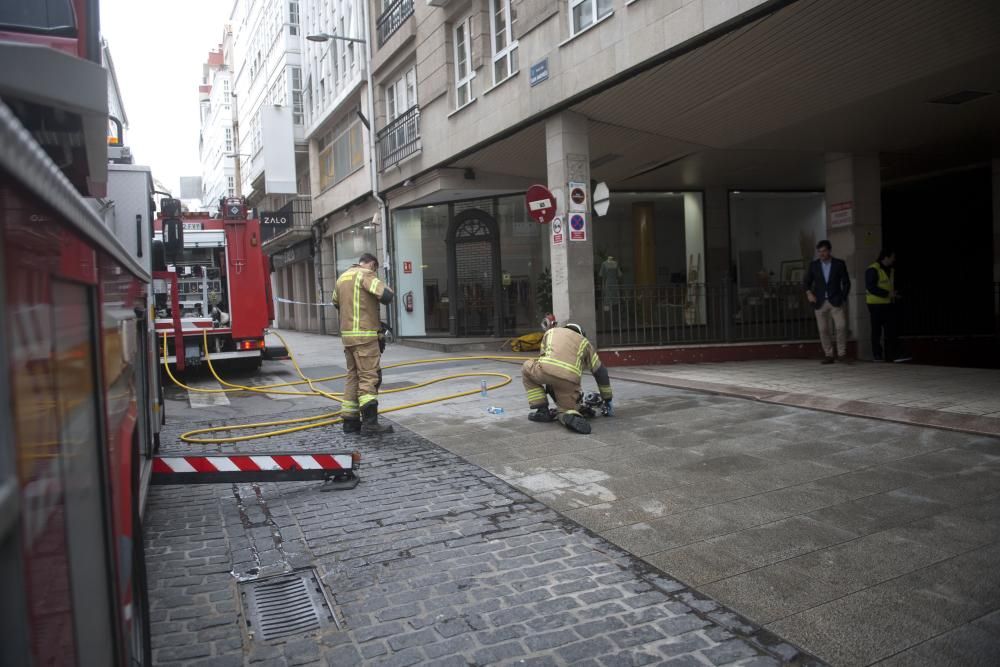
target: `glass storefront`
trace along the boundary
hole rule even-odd
[[[377,231],[376,226],[369,222],[355,225],[334,235],[336,267],[336,275],[338,276],[357,262],[361,255],[367,252],[376,255]]]
[[[547,286],[541,286],[543,273],[548,262],[548,227],[533,222],[528,216],[523,194],[433,205],[393,212],[396,275],[400,298],[399,334],[403,336],[445,335],[468,336],[508,336],[534,330],[543,313],[538,292],[547,293]]]
[[[645,327],[663,328],[679,324],[704,324],[706,320],[704,222],[702,194],[695,192],[630,193],[614,192],[607,215],[594,221],[594,251],[595,291],[599,330]]]

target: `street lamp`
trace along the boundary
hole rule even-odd
[[[365,39],[349,37],[326,33],[316,33],[318,34],[307,35],[306,39],[310,41],[323,43],[331,39],[367,44]]]
[[[364,123],[368,133],[371,192],[376,204],[381,226],[381,235],[383,255],[381,264],[385,272],[386,282],[392,286],[387,230],[388,224],[388,215],[385,202],[379,194],[376,142],[374,95],[374,89],[371,64],[372,60],[372,54],[369,40],[321,32],[314,34],[306,35],[306,39],[313,42],[323,43],[329,40],[338,40],[363,44],[365,51],[365,70],[367,89],[368,122]],[[368,2],[362,2],[362,20],[364,25],[370,27],[368,15]],[[387,308],[391,327],[394,314],[392,310]]]

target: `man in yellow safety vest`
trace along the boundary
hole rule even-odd
[[[554,396],[558,411],[558,420],[569,429],[584,434],[591,433],[590,423],[576,410],[581,394],[581,378],[583,370],[590,370],[597,382],[600,393],[607,406],[609,416],[613,415],[611,404],[613,395],[607,370],[601,363],[600,359],[579,325],[571,323],[561,327],[556,326],[555,319],[549,316],[543,322],[543,327],[548,327],[542,339],[539,358],[525,362],[522,369],[522,377],[530,408],[536,411],[529,415],[531,421],[546,422],[555,419],[549,411],[546,387]]]
[[[866,301],[870,316],[871,330],[871,341],[874,361],[897,361],[903,359],[897,358],[898,348],[898,336],[894,271],[895,252],[883,248],[879,253],[877,260],[868,266],[865,273]],[[884,348],[882,341],[884,333]]]
[[[394,293],[377,277],[378,261],[372,254],[366,253],[338,278],[332,297],[340,315],[340,331],[345,354],[347,373],[341,408],[344,432],[377,435],[394,432],[391,425],[379,425],[377,395],[381,377],[379,331],[381,327],[380,304],[390,304]]]

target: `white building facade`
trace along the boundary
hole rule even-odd
[[[234,196],[236,191],[234,154],[235,150],[232,108],[232,73],[226,59],[224,45],[220,45],[219,49],[211,51],[203,68],[202,80],[199,90],[201,124],[199,146],[202,180],[202,206],[210,210],[217,210],[220,198]]]

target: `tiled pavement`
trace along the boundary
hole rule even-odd
[[[1000,553],[1000,440],[627,382],[615,382],[618,417],[595,420],[592,436],[573,436],[558,426],[526,423],[521,389],[515,385],[492,393],[489,399],[464,398],[392,415],[419,434],[510,482],[525,493],[669,574],[833,664],[997,664],[1000,654],[997,635],[1000,583],[994,565]],[[293,334],[292,344],[307,361],[340,353],[329,338]],[[228,409],[247,415],[288,409],[277,401],[236,398]],[[388,372],[386,381],[415,380],[442,374],[442,366]],[[434,355],[392,347],[387,360]],[[507,408],[504,417],[485,414],[489,403]],[[483,363],[470,365],[510,372],[514,367]],[[233,497],[230,489],[211,500],[222,505]],[[443,392],[434,386],[417,392],[421,398]],[[317,533],[312,539],[335,542],[338,538]],[[200,413],[225,414],[221,408],[204,408]],[[517,502],[536,511],[543,511],[537,503]],[[305,504],[330,502],[325,494]],[[385,405],[404,400],[386,396]]]

